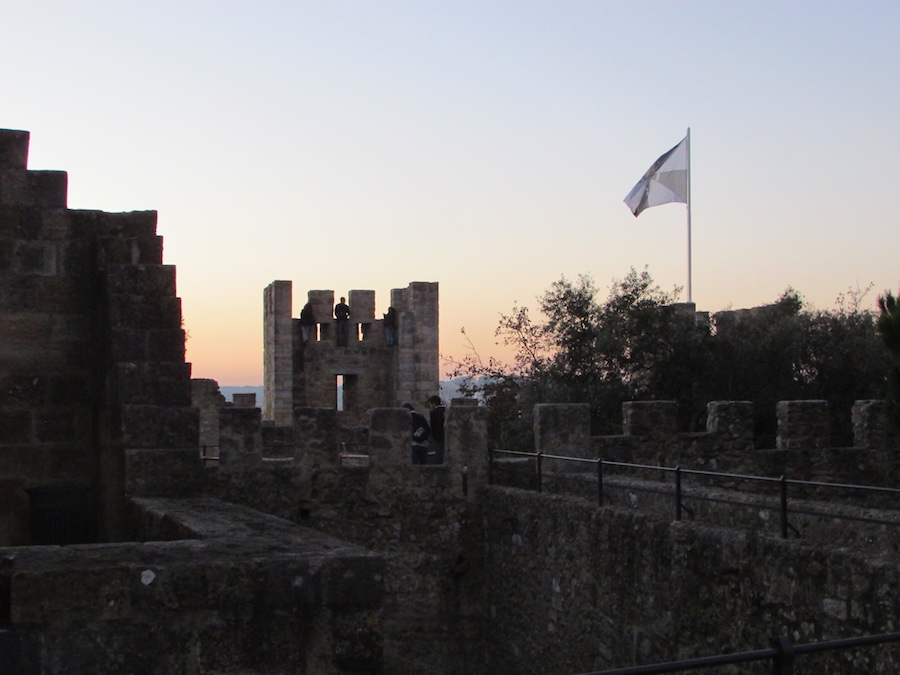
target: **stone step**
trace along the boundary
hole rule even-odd
[[[0,205],[25,206],[44,208],[67,207],[67,173],[63,171],[30,171],[18,169],[0,169]]]
[[[30,135],[28,131],[0,129],[0,169],[10,168],[15,169],[26,169]]]

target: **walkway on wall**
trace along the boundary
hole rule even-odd
[[[779,477],[768,477],[580,458],[532,452],[491,450],[489,483],[594,499],[601,506],[613,506],[650,511],[673,520],[696,520],[718,525],[764,530],[785,538],[799,538],[833,544],[860,543],[900,553],[900,489],[875,486],[818,482]]]

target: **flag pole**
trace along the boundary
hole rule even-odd
[[[691,246],[691,156],[690,127],[687,127],[687,197],[686,202],[687,224],[687,299],[688,303],[692,303],[692,275]]]

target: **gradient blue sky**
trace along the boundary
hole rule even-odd
[[[873,282],[876,292],[899,288],[897,202],[900,180],[900,2],[653,1],[432,2],[172,1],[33,1],[3,7],[1,127],[31,131],[30,168],[68,171],[70,207],[111,211],[157,209],[166,262],[176,265],[194,375],[233,385],[262,382],[262,289],[275,278],[294,281],[295,316],[308,288],[375,289],[381,313],[392,289],[416,280],[441,283],[441,352],[458,358],[466,352],[460,329],[465,327],[482,356],[503,355],[493,336],[499,313],[534,301],[558,277],[591,274],[604,295],[611,281],[645,265],[666,291],[686,283],[685,206],[656,206],[635,219],[621,201],[651,163],[692,129],[693,300],[705,311],[770,302],[791,285],[818,308],[831,308],[838,293]]]

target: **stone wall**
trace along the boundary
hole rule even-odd
[[[57,543],[114,539],[122,535],[123,493],[135,485],[149,488],[150,482],[135,475],[150,452],[183,449],[197,453],[197,419],[190,407],[190,365],[185,363],[180,299],[175,296],[175,267],[162,265],[162,240],[156,233],[156,212],[110,213],[67,209],[67,173],[27,170],[29,132],[0,130],[0,458],[0,544]],[[170,473],[163,478],[175,484],[178,478]]]
[[[455,402],[447,409],[445,465],[412,465],[409,442],[410,430],[409,412],[402,408],[378,408],[370,414],[366,448],[355,447],[359,455],[342,456],[337,412],[331,408],[296,408],[289,436],[295,440],[292,456],[268,444],[268,427],[259,410],[222,408],[220,423],[221,463],[208,471],[208,490],[225,500],[245,504],[309,526],[381,553],[385,559],[383,622],[385,672],[448,673],[481,673],[484,644],[482,601],[480,506],[474,499],[476,489],[487,482],[486,409]]]
[[[830,446],[827,403],[823,401],[784,401],[777,405],[778,427],[776,448],[755,448],[753,434],[753,407],[751,402],[714,401],[709,403],[706,432],[681,433],[676,430],[677,405],[670,401],[643,401],[623,403],[623,435],[589,437],[582,431],[582,446],[591,448],[590,452],[578,455],[617,461],[769,476],[787,475],[796,479],[893,486],[900,475],[900,441],[883,416],[883,404],[879,401],[858,401],[849,412],[855,432],[854,447],[836,448]],[[564,433],[571,438],[571,430],[557,425],[540,433],[552,438]]]
[[[576,673],[766,648],[771,637],[785,635],[797,644],[894,631],[900,618],[899,571],[896,555],[786,540],[756,532],[660,519],[651,514],[612,507],[599,508],[588,501],[504,488],[490,488],[482,492],[485,548],[486,613],[491,617],[487,672],[544,673]],[[900,649],[891,646],[859,650],[835,656],[797,659],[797,673],[888,673],[900,669]],[[771,672],[765,668],[741,672]]]
[[[27,675],[102,673],[142,673],[150,675],[181,673],[377,673],[382,671],[381,607],[384,591],[384,561],[381,556],[326,535],[258,512],[209,499],[143,499],[132,502],[131,517],[135,542],[65,548],[41,546],[0,549],[0,661],[4,674]]]

